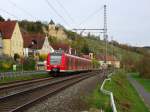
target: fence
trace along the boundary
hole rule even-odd
[[[114,100],[113,93],[104,89],[103,88],[106,82],[106,81],[110,81],[112,79],[110,78],[106,79],[105,79],[100,89],[102,93],[103,92],[105,94],[110,96],[110,101],[112,109],[113,112],[117,112],[117,111]],[[110,77],[111,77],[112,73],[109,75],[107,76]]]
[[[10,77],[23,76],[31,75],[36,74],[43,74],[47,72],[43,70],[39,70],[41,71],[24,71],[10,72],[0,72],[0,79],[2,79],[6,77]]]

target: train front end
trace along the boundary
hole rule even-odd
[[[53,53],[49,53],[47,57],[47,71],[52,74],[56,74],[55,75],[60,73],[61,71],[65,69],[64,66],[65,68],[64,64],[65,66],[64,61],[64,57],[63,53],[59,52],[55,52]]]

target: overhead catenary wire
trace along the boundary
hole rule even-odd
[[[74,23],[75,21],[72,17],[71,15],[67,10],[62,4],[59,0],[54,0],[59,4],[60,8],[61,6],[62,8],[70,20]]]
[[[7,0],[9,3],[13,5],[13,6],[21,11],[27,15],[31,17],[31,18],[36,20],[38,18],[35,17],[30,13],[23,8],[19,6],[14,2],[11,0]]]
[[[80,22],[78,26],[79,26],[86,22],[93,17],[98,13],[99,13],[99,10],[100,12],[103,8],[103,6],[99,8],[89,15],[81,22]]]
[[[87,34],[89,33],[93,33],[98,34],[103,33],[105,32],[100,31],[102,32],[95,32],[92,31],[88,32],[83,32]]]
[[[69,26],[71,25],[65,20],[63,16],[58,13],[58,12],[51,3],[47,0],[44,1],[48,4],[48,5],[57,15],[58,16]]]
[[[99,8],[92,13],[88,16],[81,22],[79,22],[81,23],[77,25],[80,26],[82,25],[90,19],[94,17],[97,13],[100,13],[100,11],[103,11],[101,10],[105,8],[103,6]],[[81,28],[79,29],[74,29],[72,30],[79,31],[77,30],[82,30],[82,32],[89,30],[90,32],[87,33],[92,33],[91,31],[91,30],[95,31],[93,30],[105,30],[103,29],[91,29]],[[105,32],[99,31],[101,32],[92,32],[95,33],[99,34],[98,33],[100,34]]]

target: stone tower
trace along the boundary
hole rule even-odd
[[[52,19],[49,24],[49,30],[55,30],[55,24]]]
[[[51,20],[48,27],[48,32],[49,36],[55,37],[59,40],[63,40],[67,38],[67,37],[66,33],[65,33],[63,28],[61,26],[55,25],[56,24],[52,21],[54,20]]]

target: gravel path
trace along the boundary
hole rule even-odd
[[[51,97],[42,102],[27,110],[27,112],[79,112],[89,110],[89,105],[84,102],[83,101],[83,97],[89,95],[99,83],[102,83],[103,79],[103,75],[104,74],[100,73],[97,75],[82,81],[66,89]]]
[[[133,78],[129,77],[128,78],[130,82],[135,88],[136,90],[139,94],[143,100],[146,105],[150,108],[150,93],[146,91],[145,91],[144,87],[135,80]]]

